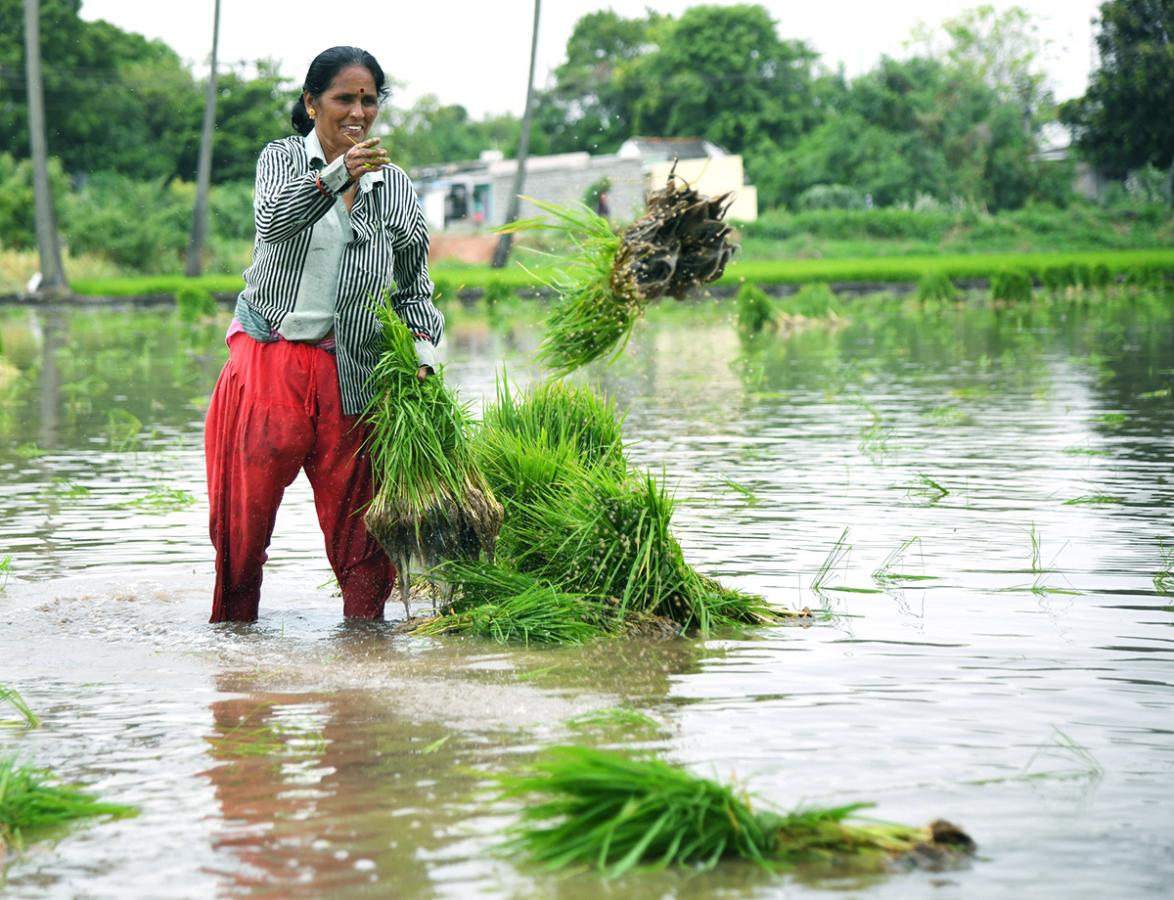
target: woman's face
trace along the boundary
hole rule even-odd
[[[315,109],[315,130],[329,162],[350,147],[366,138],[378,112],[378,97],[373,76],[365,66],[354,65],[341,69],[320,97],[314,98],[307,93],[304,99],[308,108]]]

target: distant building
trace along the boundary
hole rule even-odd
[[[1110,181],[1089,163],[1076,157],[1072,142],[1072,135],[1068,128],[1059,123],[1049,123],[1041,129],[1038,141],[1039,148],[1032,158],[1039,161],[1061,163],[1075,158],[1072,187],[1074,192],[1088,200],[1100,200]]]
[[[563,206],[581,203],[589,188],[607,178],[606,206],[611,216],[622,221],[633,219],[643,208],[646,191],[663,185],[674,159],[679,160],[676,171],[704,193],[715,194],[733,191],[736,196],[729,216],[745,221],[757,218],[756,188],[744,184],[742,158],[699,139],[654,138],[637,137],[625,142],[617,153],[592,156],[585,151],[527,158],[524,195]],[[496,227],[504,223],[517,162],[501,158],[501,154],[490,150],[474,161],[462,161],[419,167],[411,172],[429,227],[433,232],[451,230],[467,232]],[[540,215],[541,211],[523,199],[520,212],[522,218]]]

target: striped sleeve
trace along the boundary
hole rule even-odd
[[[314,171],[305,172],[305,166],[297,166],[292,156],[294,151],[288,140],[273,141],[264,148],[258,161],[254,203],[257,238],[269,242],[278,242],[290,239],[313,225],[329,211],[335,201],[333,194],[319,190]]]
[[[396,288],[390,297],[393,308],[415,336],[417,356],[421,365],[436,366],[435,348],[443,334],[444,318],[432,301],[433,288],[428,269],[429,236],[426,222],[410,181],[401,171],[391,177],[391,231],[393,235],[393,275]]]

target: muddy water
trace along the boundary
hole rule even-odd
[[[591,374],[626,405],[634,460],[662,471],[678,487],[677,531],[692,562],[735,585],[814,612],[814,624],[692,641],[547,651],[396,637],[389,626],[342,622],[304,480],[292,487],[278,521],[258,624],[211,627],[200,429],[204,400],[223,358],[224,321],[185,323],[170,312],[0,310],[0,558],[13,557],[0,602],[0,682],[16,687],[45,721],[39,731],[0,730],[0,747],[142,811],[136,819],[85,825],[5,859],[8,896],[602,896],[1116,897],[1161,895],[1174,879],[1168,798],[1174,785],[1174,598],[1162,593],[1163,547],[1174,547],[1174,340],[1169,300],[1117,297],[1025,307],[916,310],[895,301],[852,301],[841,324],[742,343],[718,308],[670,309],[646,325],[618,364]],[[486,775],[522,764],[542,747],[570,740],[653,748],[701,773],[735,779],[777,807],[875,800],[879,817],[917,824],[942,815],[966,825],[982,847],[979,859],[963,871],[856,877],[770,876],[738,864],[709,873],[638,875],[607,884],[589,875],[553,878],[490,852],[512,813],[485,796]],[[498,362],[523,379],[534,332],[519,322],[453,315],[447,351],[450,377],[471,401],[490,395]],[[572,728],[574,715],[623,703],[644,710],[659,726],[635,731]],[[839,541],[840,560],[819,571]]]

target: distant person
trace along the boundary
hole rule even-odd
[[[596,213],[605,219],[609,217],[610,211],[608,191],[602,190],[598,192],[596,199]]]
[[[211,621],[251,621],[257,617],[263,566],[283,491],[303,468],[311,485],[329,560],[341,590],[345,617],[381,619],[396,569],[364,525],[362,509],[372,496],[372,474],[364,443],[367,432],[358,417],[371,397],[367,382],[380,353],[380,327],[368,304],[394,283],[392,306],[415,335],[421,382],[433,372],[444,320],[433,304],[427,261],[429,240],[425,221],[408,175],[394,165],[370,131],[386,93],[384,72],[371,54],[355,47],[332,47],[311,62],[290,119],[298,134],[270,142],[261,151],[256,172],[254,252],[227,336],[230,355],[213,392],[207,415],[205,437],[211,539],[217,556]]]

